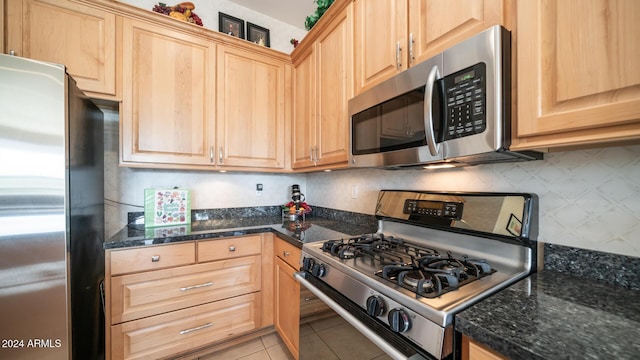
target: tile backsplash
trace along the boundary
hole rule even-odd
[[[640,146],[627,146],[544,154],[546,159],[540,161],[486,165],[438,171],[360,169],[311,174],[307,176],[307,198],[313,204],[325,207],[369,214],[373,213],[378,192],[382,189],[413,189],[417,190],[522,192],[538,194],[540,206],[539,241],[555,244],[632,256],[640,258]],[[357,187],[357,199],[352,198],[353,187]]]

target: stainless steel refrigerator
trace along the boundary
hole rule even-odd
[[[100,289],[104,276],[104,215],[103,114],[78,88],[63,66],[0,54],[0,359],[104,359],[104,315]]]

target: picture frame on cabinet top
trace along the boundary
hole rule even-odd
[[[244,20],[240,19],[224,13],[220,12],[218,17],[219,25],[219,31],[229,35],[243,39],[245,39],[244,27],[245,23]]]
[[[247,37],[247,40],[256,44],[261,45],[266,47],[270,47],[270,30],[260,26],[254,24],[247,21],[247,29],[246,33]]]

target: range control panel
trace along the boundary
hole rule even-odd
[[[417,200],[407,199],[404,204],[403,213],[411,215],[418,215],[449,219],[459,220],[462,218],[463,206],[463,202],[446,202],[426,200]]]
[[[486,65],[483,63],[479,63],[470,67],[447,76],[443,77],[446,107],[446,114],[444,134],[444,140],[450,140],[484,132],[486,128]]]

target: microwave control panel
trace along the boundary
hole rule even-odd
[[[486,118],[486,67],[485,63],[479,63],[470,67],[449,75],[443,78],[444,91],[446,106],[446,115],[444,131],[444,140],[450,140],[484,132],[487,123]]]
[[[403,213],[411,215],[418,215],[449,219],[459,220],[462,218],[463,202],[447,202],[427,200],[419,200],[407,199],[404,204]]]

